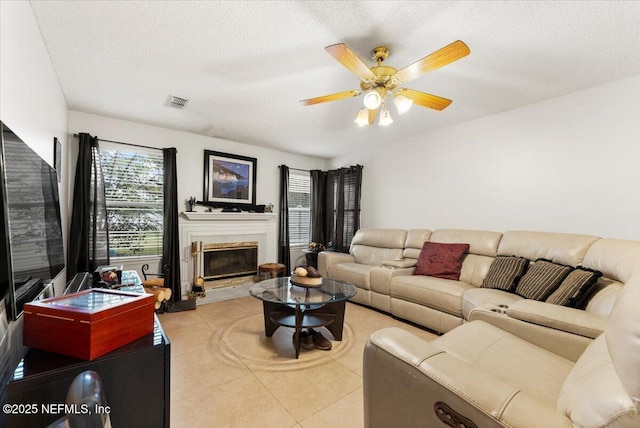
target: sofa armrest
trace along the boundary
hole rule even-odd
[[[525,299],[514,303],[507,309],[507,315],[512,318],[563,331],[593,339],[600,335],[605,329],[608,317],[604,315],[596,314],[573,308],[566,307],[538,301]]]
[[[355,263],[355,257],[350,254],[330,251],[323,251],[318,254],[318,269],[319,273],[323,276],[328,277],[328,270],[331,265],[342,263]]]
[[[392,268],[384,265],[382,266],[377,266],[371,269],[370,276],[370,284],[371,290],[384,295],[390,296],[390,284],[393,279],[398,276],[405,276],[410,275],[414,272],[414,267],[404,268]]]
[[[428,427],[443,426],[435,407],[442,402],[451,409],[454,415],[464,418],[479,427],[505,427],[509,426],[536,427],[542,426],[571,427],[570,419],[556,411],[552,403],[538,400],[488,373],[470,365],[412,334],[398,328],[388,328],[373,333],[365,346],[363,374],[365,427]]]

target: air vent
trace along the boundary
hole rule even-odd
[[[178,109],[183,109],[189,101],[186,99],[174,96],[170,96],[169,104],[169,107],[172,107]]]

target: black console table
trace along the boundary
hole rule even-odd
[[[170,427],[170,342],[156,316],[153,333],[132,342],[92,361],[88,361],[53,353],[30,349],[17,368],[6,390],[6,404],[36,404],[38,411],[31,415],[17,414],[7,414],[7,427],[45,427],[61,418],[65,414],[48,414],[42,411],[43,405],[60,403],[64,405],[68,388],[75,377],[85,370],[95,370],[101,378],[111,420],[112,427]]]

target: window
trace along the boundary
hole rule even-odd
[[[289,203],[289,226],[290,246],[303,245],[306,247],[310,241],[310,196],[311,190],[309,173],[294,172],[296,173],[291,172],[289,178],[288,191]]]
[[[348,248],[356,231],[359,227],[360,211],[360,184],[358,176],[353,168],[342,168],[337,175],[333,176],[334,180],[333,184],[334,188],[334,227],[336,230],[336,237]],[[341,231],[337,230],[341,228]]]
[[[115,148],[105,144],[100,146],[100,156],[105,182],[105,192],[109,230],[110,257],[151,256],[162,255],[163,223],[163,158],[161,153],[153,151],[145,151],[134,148]]]

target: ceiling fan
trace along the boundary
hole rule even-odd
[[[380,110],[379,125],[386,126],[393,122],[385,101],[391,97],[400,114],[405,113],[414,103],[420,106],[437,110],[443,110],[453,101],[442,97],[402,87],[401,85],[426,73],[437,69],[464,57],[470,53],[468,46],[463,42],[458,40],[430,54],[408,66],[399,70],[390,66],[382,65],[383,61],[389,56],[389,49],[384,46],[377,47],[371,51],[371,58],[378,64],[370,68],[344,43],[327,46],[325,50],[361,80],[360,90],[353,90],[307,99],[299,101],[306,106],[353,97],[364,93],[364,108],[359,111],[355,121],[360,126],[371,125]]]

